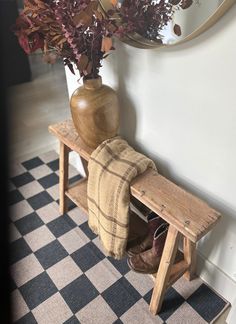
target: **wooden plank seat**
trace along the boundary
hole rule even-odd
[[[195,275],[196,261],[196,242],[209,232],[220,219],[220,214],[205,202],[186,191],[161,175],[157,171],[149,170],[135,178],[131,185],[131,195],[155,212],[169,223],[169,227],[167,237],[158,272],[154,276],[154,287],[150,304],[150,310],[152,314],[156,314],[161,308],[166,289],[183,275],[189,280],[193,279]],[[60,209],[61,213],[65,213],[67,209],[66,197],[70,198],[73,202],[85,212],[87,212],[87,180],[86,177],[70,187],[68,185],[68,156],[70,151],[74,151],[79,154],[87,174],[87,163],[92,152],[92,149],[88,147],[82,142],[77,133],[71,120],[68,120],[49,126],[49,131],[59,139],[60,143]],[[176,257],[180,239],[183,238],[183,251],[182,258]]]

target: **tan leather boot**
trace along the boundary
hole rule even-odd
[[[133,256],[129,258],[127,262],[128,262],[129,267],[136,272],[143,273],[152,274],[157,272],[164,247],[168,229],[168,224],[164,223],[163,222],[156,230],[154,234],[152,245],[151,249],[145,251],[139,254]]]
[[[148,222],[148,230],[147,234],[129,242],[128,242],[126,250],[128,255],[131,256],[139,254],[151,248],[152,248],[153,242],[153,238],[154,234],[158,227],[162,224],[167,224],[166,221],[165,221],[153,212],[152,212],[147,216]]]

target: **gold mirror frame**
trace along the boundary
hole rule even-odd
[[[129,45],[134,47],[146,49],[151,48],[157,48],[165,46],[173,46],[178,45],[185,42],[193,39],[208,29],[218,21],[232,6],[232,5],[236,3],[236,0],[224,0],[215,12],[201,25],[196,30],[180,41],[173,44],[158,44],[153,41],[148,40],[137,34],[131,34],[126,36],[125,38],[121,39],[124,43],[129,44]],[[99,0],[101,8],[105,13],[107,10],[112,8],[110,1],[111,0]]]

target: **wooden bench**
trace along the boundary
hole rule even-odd
[[[169,228],[167,237],[159,268],[157,273],[154,277],[154,287],[150,304],[150,310],[152,314],[156,314],[161,308],[166,289],[176,281],[183,275],[189,280],[193,279],[195,275],[196,261],[196,242],[211,230],[220,218],[220,214],[215,210],[210,207],[203,201],[184,190],[155,171],[149,170],[134,180],[131,185],[131,194],[137,199],[164,219],[169,223]],[[54,125],[49,126],[49,131],[59,139],[60,145],[60,212],[65,213],[67,209],[66,196],[70,199],[87,214],[87,178],[82,179],[72,186],[68,187],[68,159],[70,151],[74,151],[79,154],[87,175],[88,176],[87,165],[92,149],[86,146],[79,137],[70,119]],[[175,260],[180,238],[183,238],[183,258],[176,263]]]

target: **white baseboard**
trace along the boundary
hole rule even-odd
[[[226,274],[219,268],[207,259],[198,251],[197,268],[197,275],[211,287],[218,293],[228,301],[229,301],[232,305],[235,300],[236,294],[236,282]]]
[[[197,275],[204,281],[214,290],[218,293],[224,298],[231,303],[232,306],[226,321],[229,324],[236,324],[236,282],[226,274],[222,270],[212,263],[202,255],[198,252],[197,269]]]

